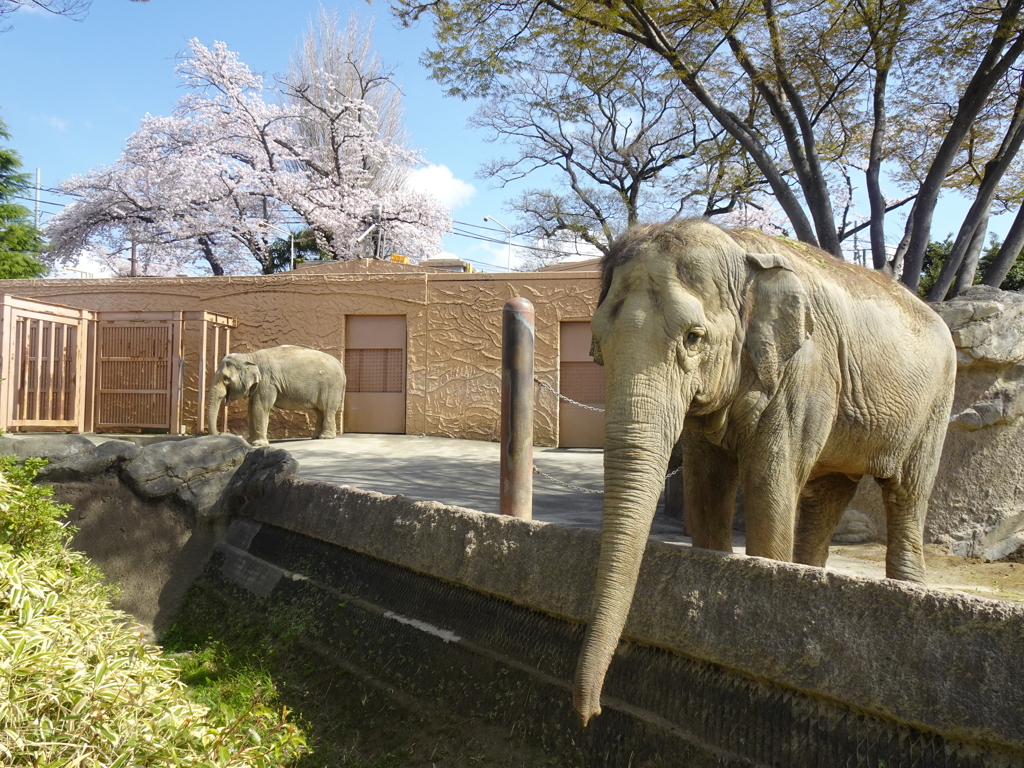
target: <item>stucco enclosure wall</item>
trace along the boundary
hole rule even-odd
[[[565,320],[588,320],[600,295],[598,273],[465,274],[365,260],[312,267],[272,276],[0,281],[0,292],[93,310],[207,310],[234,317],[238,324],[232,339],[232,351],[247,352],[282,344],[297,344],[320,349],[345,361],[345,315],[405,315],[407,324],[406,433],[488,440],[498,439],[500,407],[501,316],[504,302],[517,295],[529,299],[536,308],[536,378],[558,390],[559,323]],[[539,388],[536,399],[535,441],[539,446],[558,444],[558,411],[555,396]],[[314,415],[274,410],[271,418],[270,437],[304,437],[313,435]],[[196,433],[197,381],[186,380],[184,417],[188,432]],[[244,435],[245,403],[236,401],[229,410],[229,428]],[[195,359],[196,350],[185,349],[186,358]]]

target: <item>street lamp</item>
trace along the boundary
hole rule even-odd
[[[290,270],[294,270],[294,263],[295,259],[294,248],[294,234],[291,232],[280,228],[267,222],[261,222],[260,226],[261,226],[273,229],[280,233],[288,236],[290,241]]]
[[[512,231],[503,224],[492,217],[485,215],[484,220],[485,222],[489,221],[495,223],[507,232],[508,238],[507,271],[511,272],[511,260],[512,238]]]

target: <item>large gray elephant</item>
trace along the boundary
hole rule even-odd
[[[218,435],[217,418],[222,401],[249,397],[248,410],[249,441],[255,446],[268,445],[267,431],[270,408],[275,407],[291,410],[314,409],[318,415],[316,430],[318,438],[334,438],[339,433],[338,418],[343,411],[346,377],[342,364],[334,357],[322,351],[294,345],[284,345],[249,353],[232,353],[225,356],[217,370],[207,400],[207,422],[211,434]]]
[[[725,231],[700,219],[629,230],[604,259],[602,295],[592,321],[594,351],[606,367],[604,521],[591,614],[575,676],[574,705],[582,724],[600,712],[600,692],[633,599],[641,561],[671,452],[678,439],[683,445],[684,504],[695,546],[729,552],[737,486],[743,484],[748,555],[824,566],[832,533],[861,476],[873,476],[881,486],[888,521],[886,577],[920,582],[924,579],[923,524],[952,403],[956,361],[949,330],[932,310],[888,276],[838,260],[815,248],[749,231]]]

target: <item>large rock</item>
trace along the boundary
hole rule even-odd
[[[224,492],[220,508],[216,511],[219,516],[229,516],[234,514],[248,502],[274,489],[287,476],[298,476],[299,462],[287,451],[269,446],[264,446],[252,450],[232,476]]]
[[[957,348],[958,366],[956,394],[935,489],[932,494],[926,530],[927,541],[947,545],[953,553],[998,560],[1024,544],[1024,294],[977,285],[953,300],[933,305],[950,327]]]
[[[105,473],[121,463],[132,460],[142,452],[141,448],[130,442],[119,440],[111,440],[95,445],[90,444],[90,449],[59,459],[53,460],[40,470],[37,477],[40,482],[51,483],[82,482],[96,477]]]
[[[200,518],[215,514],[222,494],[236,468],[241,465],[246,455],[254,449],[241,437],[227,434],[156,443],[145,447],[137,457],[124,465],[122,475],[128,485],[142,498],[161,498],[172,496]]]
[[[39,435],[9,436],[0,437],[0,455],[14,455],[22,459],[33,457],[45,458],[52,462],[60,461],[94,449],[94,443],[86,437],[76,434],[43,434]]]
[[[942,457],[930,502],[925,531],[925,542],[945,545],[953,554],[998,559],[1024,545],[1024,294],[976,285],[954,299],[931,305],[949,326],[957,350],[958,368],[954,401]],[[837,532],[842,536],[857,528],[866,538],[884,541],[885,525],[880,493],[871,478],[864,479]]]

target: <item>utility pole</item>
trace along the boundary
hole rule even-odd
[[[34,226],[38,231],[40,224],[40,197],[41,175],[41,171],[37,167],[36,172],[35,199],[34,222]]]
[[[382,251],[383,253],[384,238],[382,216],[382,206],[378,203],[374,203],[371,208],[371,212],[374,223],[376,226],[373,237],[374,247],[373,251],[375,259],[379,260],[383,258]]]
[[[137,277],[137,256],[136,243],[133,239],[131,242],[130,277]]]

